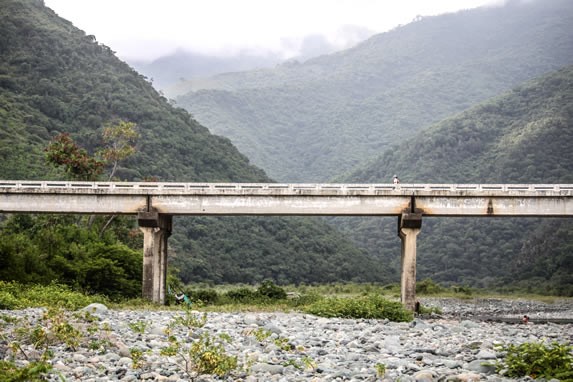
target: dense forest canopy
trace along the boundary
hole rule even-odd
[[[375,182],[390,171],[397,171],[403,182],[422,183],[573,183],[573,67],[573,65],[516,87],[511,91],[439,123],[388,151],[367,165],[340,180],[346,182]],[[418,260],[420,277],[430,277],[439,281],[483,286],[524,285],[531,289],[573,294],[573,222],[569,219],[461,219],[426,218],[418,242],[419,255]],[[384,249],[379,243],[390,239],[396,233],[387,231],[374,242],[368,241],[376,227],[372,222],[338,219],[339,227],[355,237],[356,243],[392,262],[392,252]]]
[[[298,63],[289,63],[276,68],[238,73],[229,73],[189,82],[190,91],[177,97],[177,102],[213,131],[228,137],[256,164],[277,180],[283,182],[309,182],[328,181],[364,162],[438,121],[509,89],[524,81],[573,63],[573,3],[568,0],[548,0],[544,1],[511,1],[502,6],[480,8],[432,17],[426,17],[388,32],[376,35],[352,49]],[[388,183],[393,171],[376,181]]]
[[[261,170],[249,165],[249,161],[227,139],[210,134],[208,130],[192,119],[184,110],[173,107],[151,87],[146,79],[117,58],[109,48],[97,42],[94,36],[87,36],[44,6],[41,1],[3,1],[1,10],[0,39],[1,58],[0,75],[3,126],[1,140],[3,166],[0,171],[1,178],[45,177],[53,175],[43,166],[42,150],[51,136],[61,132],[68,132],[90,150],[95,150],[103,125],[115,119],[122,119],[137,124],[141,134],[140,145],[136,154],[120,173],[122,178],[132,180],[154,177],[164,180],[194,181],[252,181],[269,180]]]

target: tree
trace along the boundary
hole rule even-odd
[[[136,124],[132,122],[127,122],[121,120],[115,124],[106,126],[103,131],[102,137],[107,146],[98,153],[108,162],[112,164],[112,168],[108,179],[111,180],[115,174],[119,162],[134,154],[135,152],[135,142],[139,136],[136,130]]]
[[[67,175],[72,179],[77,180],[96,180],[103,171],[104,162],[94,157],[89,156],[86,150],[78,146],[72,139],[68,133],[61,133],[51,141],[46,149],[46,158],[49,163],[55,166],[63,166]]]
[[[112,168],[110,172],[108,180],[111,181],[113,178],[117,169],[119,162],[127,158],[135,153],[135,142],[139,136],[136,130],[136,124],[132,122],[128,122],[121,120],[114,124],[109,124],[103,129],[102,138],[107,146],[97,153],[102,156],[106,162],[112,164]],[[108,227],[115,219],[117,215],[111,215],[103,226],[100,232],[100,237]]]

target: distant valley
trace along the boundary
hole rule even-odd
[[[298,64],[283,64],[276,68],[225,74],[189,82],[192,91],[177,98],[177,104],[187,109],[203,124],[217,134],[226,136],[257,165],[264,169],[274,179],[287,182],[328,181],[360,165],[444,118],[461,111],[537,76],[573,63],[573,34],[569,25],[573,25],[573,4],[565,0],[550,0],[530,2],[508,2],[506,6],[478,9],[425,18],[388,32],[374,36],[352,49],[320,57]],[[390,169],[379,181],[388,181],[394,171]]]

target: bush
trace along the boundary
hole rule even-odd
[[[573,357],[571,354],[573,346],[564,345],[554,341],[550,346],[543,343],[524,343],[517,345],[512,344],[499,346],[498,349],[506,353],[504,360],[496,364],[496,370],[511,378],[517,378],[527,376],[534,378],[557,379],[564,381],[573,381]]]
[[[257,290],[257,292],[261,297],[265,297],[272,300],[281,300],[287,298],[287,294],[284,289],[280,287],[275,285],[272,281],[266,280],[261,285]]]
[[[0,309],[7,310],[13,310],[18,309],[24,307],[18,299],[9,291],[4,290],[0,290]],[[5,283],[4,283],[0,281],[0,288],[3,288]]]
[[[416,284],[416,293],[425,295],[436,294],[444,292],[445,289],[431,279],[428,278],[421,281]]]
[[[227,375],[237,369],[238,364],[237,357],[228,355],[226,350],[224,344],[232,341],[231,337],[222,332],[216,337],[205,331],[194,333],[194,328],[201,328],[205,326],[207,319],[206,313],[201,316],[195,315],[190,309],[186,309],[184,317],[176,316],[168,326],[166,333],[168,337],[169,346],[162,348],[160,353],[162,356],[179,357],[183,362],[185,366],[184,371],[187,373],[191,380],[195,380],[198,375],[203,374],[213,374],[222,377]],[[189,336],[195,338],[191,344],[184,338],[175,334],[181,330],[187,331]],[[179,338],[183,338],[182,342]]]
[[[452,286],[451,288],[455,294],[462,294],[466,296],[471,296],[473,293],[473,289],[468,286]]]
[[[413,317],[412,313],[405,309],[401,303],[397,302],[389,301],[377,295],[369,295],[369,296],[354,298],[330,298],[322,299],[308,306],[303,310],[307,313],[325,317],[357,318],[376,319],[388,319],[394,321],[411,321]]]
[[[240,289],[233,290],[226,292],[224,296],[232,301],[236,303],[246,303],[255,301],[258,297],[258,293],[254,290],[249,288],[238,288]]]
[[[297,308],[313,304],[322,299],[322,298],[323,297],[316,293],[308,293],[306,294],[298,295],[294,297],[287,300],[287,305],[293,307]]]
[[[219,301],[219,294],[215,290],[211,289],[200,289],[196,290],[190,290],[186,291],[186,294],[193,303],[201,303],[205,305],[216,305]]]
[[[269,281],[265,281],[255,290],[248,288],[241,288],[229,291],[224,294],[224,300],[230,300],[235,303],[239,303],[246,304],[251,303],[255,304],[260,303],[267,303],[271,301],[286,300],[287,294],[285,290]]]
[[[99,296],[88,296],[79,292],[73,291],[65,285],[53,284],[46,285],[22,284],[15,282],[8,282],[0,281],[0,309],[20,309],[28,307],[59,307],[74,310],[84,307],[94,302],[108,303],[107,297]]]
[[[22,367],[17,366],[15,362],[11,361],[0,360],[0,374],[2,377],[2,381],[15,382],[38,382],[46,380],[45,375],[53,368],[47,361],[33,361]]]

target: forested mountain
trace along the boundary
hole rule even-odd
[[[53,137],[61,133],[69,133],[71,138],[91,154],[101,147],[103,126],[118,120],[134,123],[139,134],[135,154],[121,163],[116,174],[122,180],[157,179],[161,181],[262,182],[270,181],[263,171],[255,167],[225,138],[213,135],[182,109],[173,107],[166,99],[156,92],[148,81],[115,56],[110,49],[59,17],[40,0],[0,0],[0,179],[61,179],[64,173],[48,166],[44,150]],[[170,245],[173,255],[170,259],[178,266],[185,281],[232,282],[254,282],[269,277],[278,282],[324,282],[348,280],[374,281],[387,278],[383,265],[373,261],[337,232],[317,219],[238,218],[176,218]],[[53,266],[49,275],[80,282],[61,272],[82,270],[84,277],[100,276],[106,282],[104,267],[111,272],[121,259],[120,253],[132,253],[113,240],[124,237],[136,243],[129,235],[137,234],[137,229],[102,238],[102,232],[90,232],[93,221],[81,228],[78,219],[21,218],[9,221],[0,231],[0,278],[10,278],[18,274],[30,281],[46,281],[46,275],[40,275],[41,267]]]
[[[316,58],[300,64],[291,63],[272,69],[227,74],[188,82],[191,92],[177,98],[177,102],[216,133],[229,137],[253,162],[279,181],[305,181],[312,182],[329,180],[406,139],[431,124],[509,89],[517,84],[573,62],[573,3],[568,0],[546,0],[542,1],[508,1],[504,6],[482,8],[432,17],[427,17],[371,38],[352,49]],[[388,181],[393,173],[392,169],[377,182]]]
[[[573,183],[573,65],[563,69],[517,87],[511,91],[437,124],[388,151],[362,169],[340,180],[347,182],[375,182],[394,170],[405,183]],[[441,218],[425,218],[418,240],[418,264],[419,278],[430,277],[437,281],[485,286],[521,285],[531,290],[559,292],[573,296],[573,219]],[[355,241],[370,251],[391,262],[396,251],[383,246],[395,235],[395,219],[382,219],[376,222],[363,219],[338,219],[339,226],[355,236]]]

